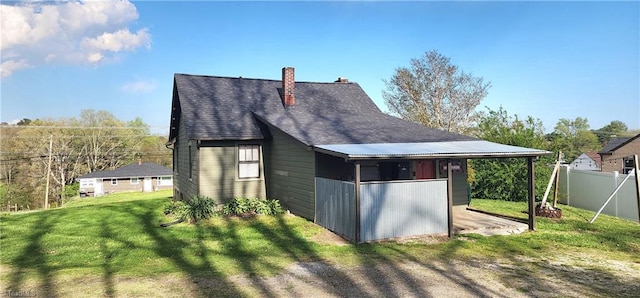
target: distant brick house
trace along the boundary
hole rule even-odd
[[[628,160],[625,166],[625,159],[629,160],[634,155],[640,155],[640,134],[633,137],[620,137],[612,139],[598,154],[600,155],[602,161],[601,172],[612,172],[616,171],[620,173],[626,173],[633,167]]]
[[[125,166],[109,171],[97,171],[86,174],[77,178],[80,184],[80,196],[99,196],[107,194],[132,191],[149,192],[165,189],[173,189],[173,183],[172,170],[163,166],[153,163],[145,163],[139,162]]]

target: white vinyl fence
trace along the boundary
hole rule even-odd
[[[617,173],[617,172],[612,173],[571,169],[567,166],[562,166],[560,172],[559,195],[559,202],[571,206],[595,212],[599,210],[621,181],[622,182],[627,175]],[[627,180],[623,186],[608,204],[602,213],[634,221],[638,221],[638,209],[634,176]]]

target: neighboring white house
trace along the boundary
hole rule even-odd
[[[601,171],[601,159],[599,154],[595,152],[587,152],[582,154],[572,162],[571,161],[570,168],[573,169],[580,170]]]
[[[109,171],[97,171],[81,176],[77,179],[80,184],[80,196],[99,196],[111,193],[131,191],[136,191],[149,192],[164,189],[173,189],[173,181],[172,170],[163,166],[153,163],[144,163],[140,162],[125,166]]]

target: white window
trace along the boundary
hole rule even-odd
[[[160,186],[169,186],[173,184],[172,181],[172,177],[170,176],[167,176],[163,177],[159,177],[157,181],[159,187]]]
[[[260,145],[239,145],[238,156],[238,178],[260,178]]]
[[[94,186],[94,179],[80,179],[81,183],[80,184],[80,188],[89,188]]]
[[[137,185],[139,182],[139,178],[135,177],[137,178],[130,178],[130,181],[131,185]]]
[[[111,185],[117,185],[118,183],[117,184],[117,179],[111,179]]]

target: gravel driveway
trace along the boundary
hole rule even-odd
[[[598,264],[592,259],[575,260],[573,256],[564,260],[558,259],[553,262],[531,263],[527,260],[519,260],[517,265],[510,261],[498,263],[485,263],[477,261],[463,262],[459,261],[420,263],[409,261],[398,264],[378,264],[374,266],[345,267],[318,262],[293,264],[285,273],[267,278],[240,276],[233,277],[230,281],[239,289],[251,296],[262,297],[511,297],[587,297],[608,296],[612,293],[617,297],[638,297],[640,293],[640,265],[633,263],[623,263],[608,261]],[[585,266],[593,269],[566,264],[586,261]]]

